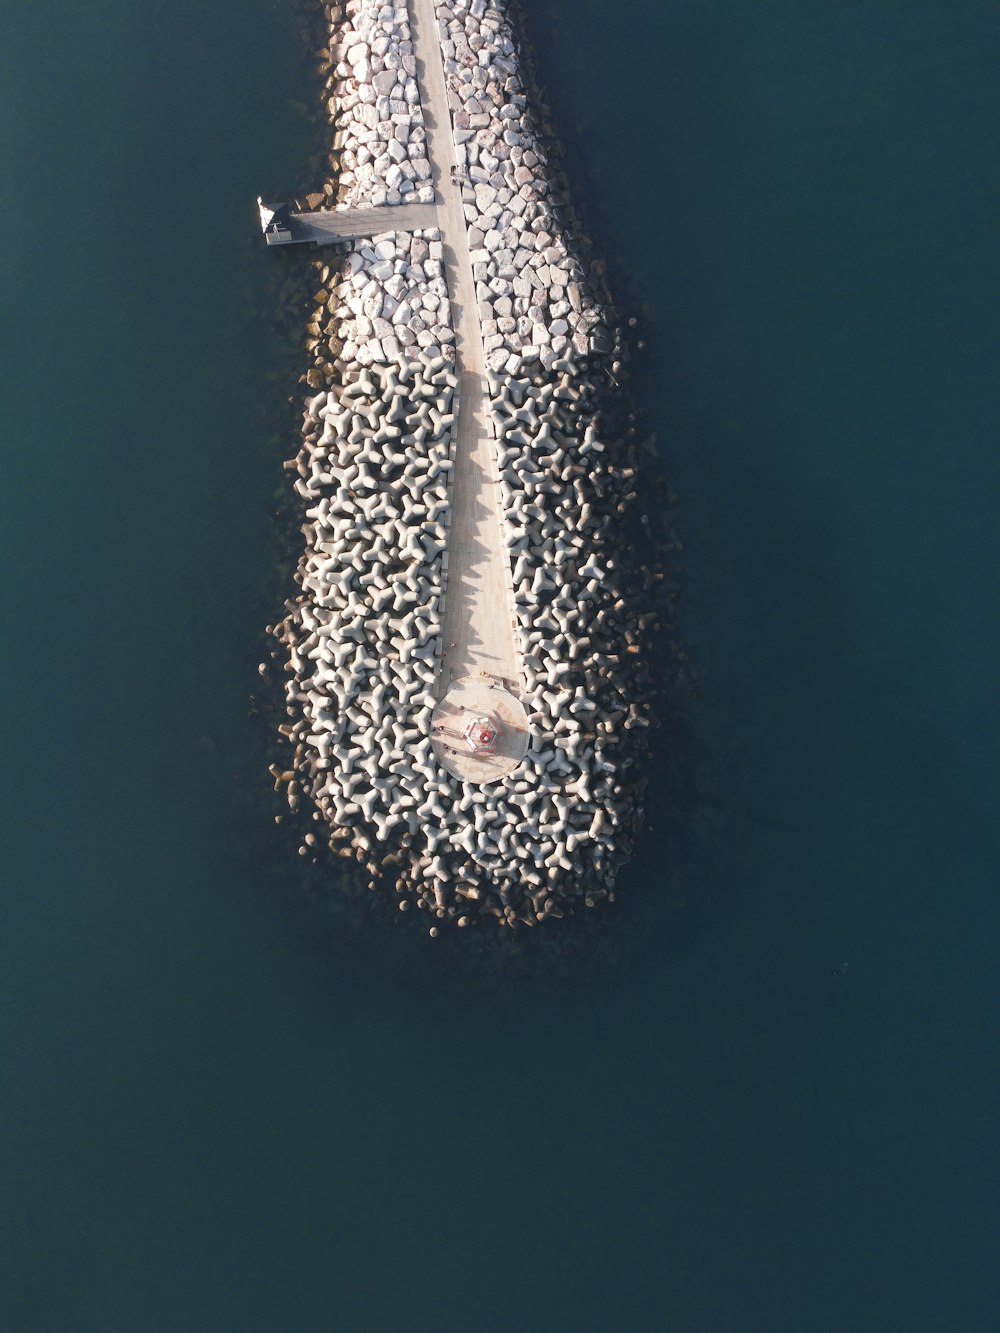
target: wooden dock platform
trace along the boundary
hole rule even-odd
[[[435,203],[416,203],[393,206],[376,206],[314,211],[306,213],[289,212],[287,229],[270,229],[264,232],[267,245],[281,245],[311,243],[326,245],[368,237],[391,231],[407,232],[439,226],[439,208]]]

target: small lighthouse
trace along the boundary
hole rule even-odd
[[[475,754],[485,756],[495,753],[501,733],[501,728],[496,718],[491,714],[479,714],[469,719],[463,733],[466,743]]]

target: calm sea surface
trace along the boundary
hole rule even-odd
[[[310,908],[302,865],[275,828],[259,726],[247,716],[263,628],[288,590],[275,511],[284,487],[273,424],[287,388],[266,378],[282,356],[281,263],[255,236],[254,196],[307,186],[314,143],[295,19],[287,0],[93,0],[88,5],[9,4],[0,49],[2,380],[3,855],[0,925],[0,1327],[7,1333],[356,1333],[961,1331],[997,1327],[998,699],[998,173],[1000,10],[992,0],[771,0],[531,0],[531,29],[583,212],[650,344],[640,386],[685,543],[680,637],[697,683],[676,698],[648,836],[603,937],[542,970],[468,966],[374,923]]]

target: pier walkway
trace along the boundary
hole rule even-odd
[[[433,0],[409,0],[410,23],[429,160],[443,242],[443,258],[455,333],[458,398],[455,431],[447,595],[442,630],[443,654],[437,694],[443,699],[452,684],[490,678],[507,681],[519,694],[523,683],[516,643],[509,553],[506,546],[492,420],[488,411],[483,342],[460,184],[452,179],[451,166],[456,165],[442,54]],[[446,756],[440,756],[445,767],[452,767]]]
[[[439,209],[435,203],[415,203],[389,207],[355,207],[307,212],[290,212],[282,219],[287,221],[287,227],[269,229],[264,232],[267,245],[286,245],[312,242],[323,245],[364,238],[390,231],[407,232],[440,226]]]

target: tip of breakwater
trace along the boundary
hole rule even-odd
[[[517,46],[499,8],[443,3],[432,25],[423,0],[413,4],[414,23],[361,1],[350,15],[332,17],[328,87],[340,160],[339,203],[385,215],[385,229],[326,262],[308,338],[314,357],[293,486],[302,504],[304,551],[296,576],[299,589],[276,633],[286,657],[286,734],[293,747],[289,801],[308,809],[336,855],[353,858],[396,897],[398,911],[423,910],[432,934],[494,920],[517,931],[614,901],[616,878],[641,820],[642,781],[635,761],[656,725],[648,651],[659,629],[655,570],[629,559],[628,516],[638,491],[636,446],[618,434],[611,398],[620,397],[618,332],[576,255],[518,67]],[[437,228],[402,233],[391,226],[431,179],[438,183]],[[485,76],[466,79],[468,52],[486,52]]]

